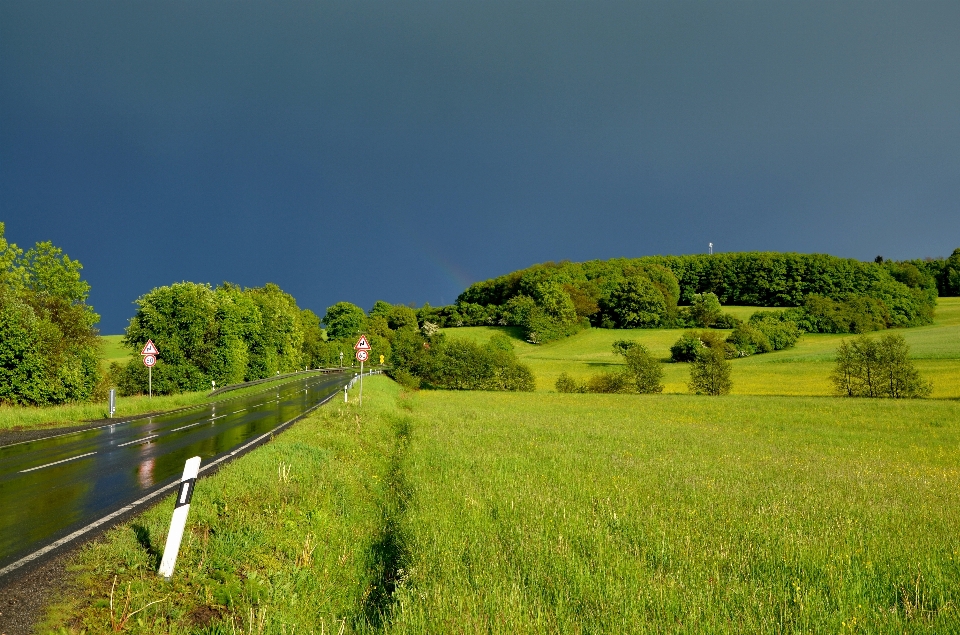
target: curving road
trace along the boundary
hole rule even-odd
[[[16,571],[75,539],[107,525],[143,504],[155,500],[175,487],[187,457],[202,456],[202,469],[211,467],[255,445],[311,409],[337,395],[353,374],[310,375],[255,393],[181,411],[151,416],[99,428],[0,447],[0,580],[15,575]]]

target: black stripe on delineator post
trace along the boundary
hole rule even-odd
[[[195,477],[181,482],[180,490],[179,488],[178,492],[175,507],[176,508],[190,504],[191,502],[196,481]]]

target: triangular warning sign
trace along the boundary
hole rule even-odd
[[[359,339],[354,348],[357,350],[363,350],[367,351],[371,350],[371,347],[367,340],[365,335],[361,335],[360,339]]]
[[[158,350],[152,341],[153,340],[149,340],[145,345],[140,353],[142,355],[158,355],[159,351]]]

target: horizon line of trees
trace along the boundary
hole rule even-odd
[[[442,326],[502,325],[522,327],[529,342],[538,343],[564,337],[589,326],[611,328],[695,327],[708,325],[694,312],[698,300],[709,294],[720,303],[791,308],[790,319],[804,332],[852,333],[929,324],[942,286],[945,295],[960,295],[960,248],[947,259],[920,261],[860,261],[819,254],[752,252],[612,259],[604,261],[543,263],[471,285],[457,299],[456,304],[437,308],[426,305],[417,311],[419,318]],[[733,329],[735,323],[724,324],[722,318],[716,326]]]

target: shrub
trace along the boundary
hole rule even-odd
[[[419,378],[415,376],[406,369],[396,369],[390,373],[391,377],[400,385],[409,389],[416,390],[420,388],[421,382]]]
[[[560,374],[555,384],[556,392],[565,393],[583,393],[587,392],[586,385],[577,382],[565,372]]]
[[[618,371],[616,372],[604,372],[591,376],[588,380],[586,386],[586,391],[593,393],[629,393],[634,391],[635,387],[633,379],[627,371]]]
[[[697,333],[689,331],[683,333],[680,337],[670,349],[672,362],[691,362],[695,360],[698,352],[704,346],[699,338]]]
[[[851,341],[843,340],[837,350],[836,367],[830,377],[839,395],[852,397],[918,398],[928,396],[932,390],[930,384],[921,378],[909,358],[909,347],[901,335],[890,334],[877,338],[862,336]]]
[[[639,345],[639,343],[633,340],[625,340],[621,339],[613,342],[612,347],[614,353],[620,355],[624,355],[631,349]]]
[[[397,370],[403,369],[420,378],[422,386],[441,389],[470,390],[534,391],[535,379],[529,368],[518,361],[512,349],[504,350],[497,343],[482,345],[467,340],[436,338],[431,342],[422,341],[421,347],[416,346],[415,339],[408,334],[403,343],[403,353],[393,357],[402,363],[397,366]],[[397,348],[398,335],[393,348]]]
[[[689,387],[692,393],[717,396],[729,393],[732,389],[731,370],[731,364],[726,358],[722,350],[714,348],[706,348],[699,353],[691,366]]]
[[[766,337],[772,350],[781,350],[792,347],[802,334],[802,330],[787,312],[765,311],[757,311],[750,317],[749,324]]]
[[[689,310],[689,314],[694,326],[708,328],[714,325],[721,317],[721,306],[717,296],[713,293],[708,292],[700,294],[694,294],[692,302]]]
[[[774,349],[766,335],[751,324],[740,324],[734,330],[727,340],[735,349],[738,357],[743,357],[756,354],[769,352]]]
[[[675,362],[691,362],[695,360],[700,351],[706,348],[718,350],[726,357],[734,357],[738,355],[736,349],[726,341],[722,334],[715,331],[685,331],[671,348],[671,359]]]
[[[631,378],[637,391],[644,394],[661,393],[663,389],[662,379],[663,375],[663,370],[658,360],[652,356],[642,344],[636,344],[628,349],[624,354],[627,368],[627,373]]]

